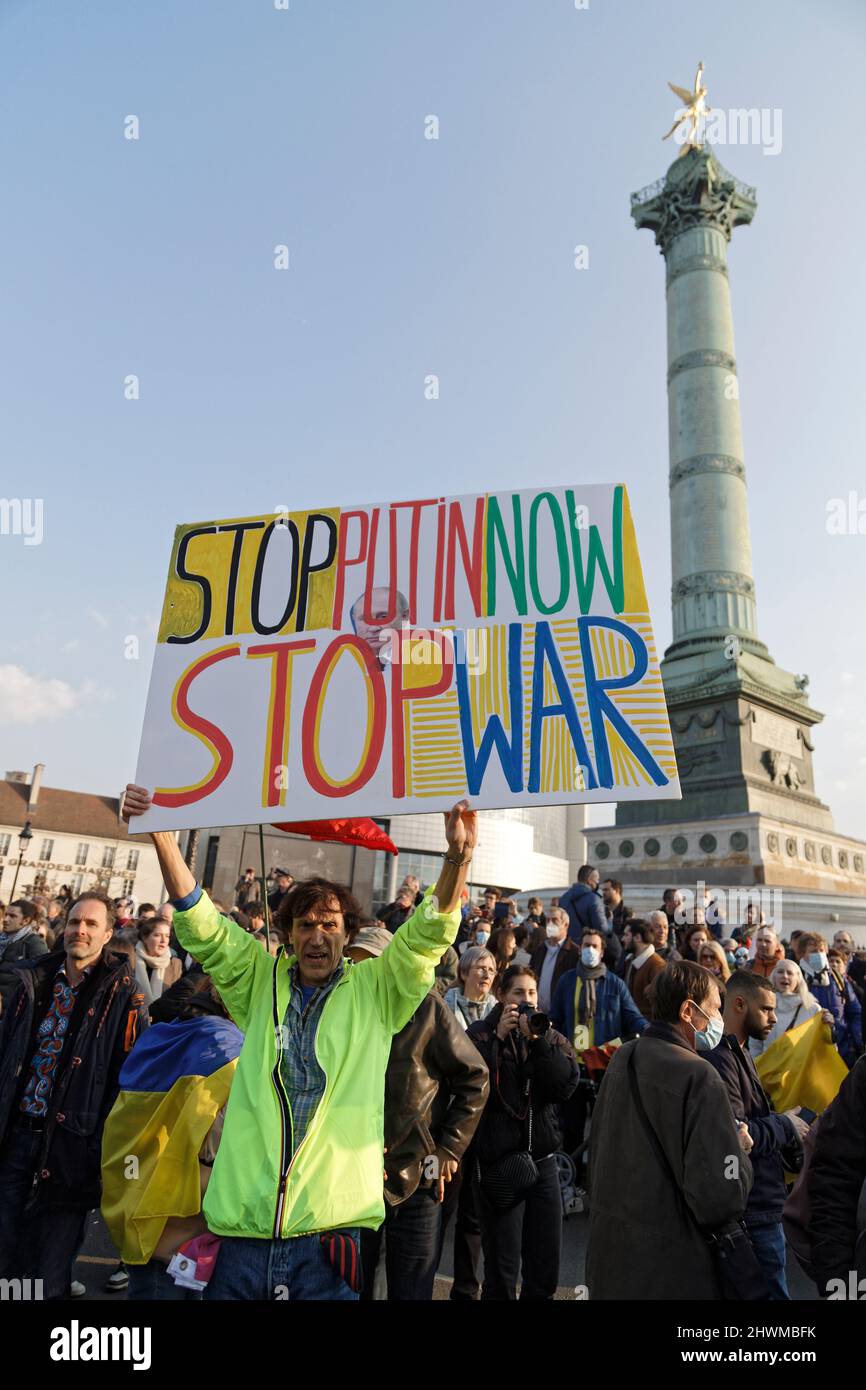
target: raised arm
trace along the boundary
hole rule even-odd
[[[446,844],[442,870],[434,887],[395,934],[390,947],[374,960],[364,963],[365,978],[373,989],[375,1004],[380,1016],[393,1033],[403,1027],[426,994],[433,988],[436,966],[457,935],[460,923],[460,898],[477,838],[477,813],[469,809],[467,801],[460,801],[444,815]]]
[[[175,910],[173,924],[178,940],[212,978],[234,1022],[242,1029],[246,1028],[258,982],[273,969],[273,960],[236,921],[219,913],[207,895],[197,884],[194,876],[184,861],[174,835],[169,832],[151,832],[168,896]],[[126,791],[122,813],[124,819],[143,814],[150,807],[150,794],[146,789],[129,784]]]
[[[172,832],[151,832],[150,837],[156,851],[169,901],[176,901],[184,898],[193,892],[196,886],[196,880],[182,857],[178,843]],[[123,820],[129,823],[131,817],[143,815],[151,806],[151,797],[147,789],[128,783],[121,812]]]

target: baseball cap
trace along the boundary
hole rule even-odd
[[[391,944],[393,937],[385,928],[376,926],[365,926],[360,929],[350,943],[351,948],[362,949],[377,957]]]

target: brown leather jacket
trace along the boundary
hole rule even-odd
[[[425,1174],[425,1159],[434,1154],[440,1162],[448,1158],[461,1160],[476,1130],[487,1099],[489,1087],[487,1066],[439,995],[433,991],[426,996],[407,1025],[394,1037],[386,1074],[384,1131],[385,1143],[385,1201],[392,1206],[408,1199],[421,1184],[431,1185],[433,1176]]]

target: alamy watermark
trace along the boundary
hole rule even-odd
[[[0,498],[0,536],[23,536],[25,545],[40,545],[43,539],[43,498]]]
[[[693,131],[687,131],[688,122],[683,122],[673,134],[674,142],[680,145],[688,143],[702,145],[755,145],[761,147],[763,155],[776,156],[782,151],[782,108],[730,108],[726,110],[719,108],[707,108],[707,114],[698,114]]]

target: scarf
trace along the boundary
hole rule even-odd
[[[15,942],[22,940],[31,935],[35,935],[34,929],[29,926],[26,926],[11,934],[4,932],[0,933],[0,961],[4,958],[8,946]]]
[[[787,995],[776,993],[777,1035],[789,1030],[795,1025],[804,1006],[804,1003],[798,992]]]
[[[165,973],[173,958],[170,949],[160,956],[156,957],[146,954],[142,943],[138,942],[135,948],[138,959],[144,963],[148,971],[150,991],[154,1000],[158,999],[163,991]]]
[[[581,964],[578,970],[578,976],[583,982],[578,1005],[578,1022],[582,1024],[588,1023],[596,1017],[597,995],[597,981],[605,976],[607,972],[607,968],[602,961],[598,966],[590,967]]]
[[[470,1000],[458,990],[455,995],[455,1001],[456,1007],[465,1021],[466,1027],[483,1018],[490,1012],[491,998],[488,994],[483,1000],[475,1001]]]

